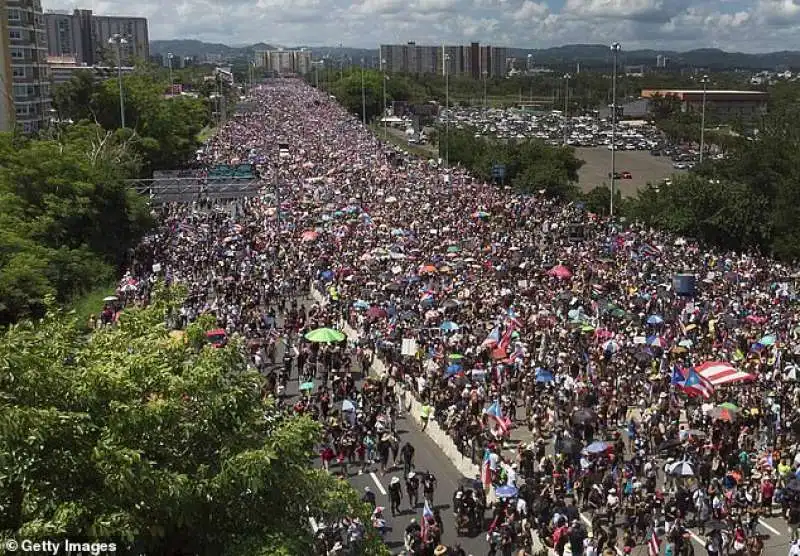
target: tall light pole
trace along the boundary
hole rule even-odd
[[[704,146],[705,148],[704,139],[705,121],[706,103],[707,87],[708,79],[708,75],[704,75],[701,81],[703,85],[702,99],[701,116],[700,150],[699,159],[700,164],[702,164],[704,157]]]
[[[446,110],[447,114],[446,125],[446,154],[445,161],[447,166],[449,167],[449,122],[450,118],[449,105],[449,67],[450,55],[447,53],[445,53],[444,58],[444,66],[446,86]]]
[[[612,119],[611,142],[611,157],[610,214],[612,219],[614,215],[614,202],[616,173],[615,171],[616,135],[617,112],[616,99],[616,82],[618,55],[621,49],[620,43],[614,42],[611,47],[613,61],[612,78],[612,96],[611,115]]]
[[[386,80],[387,82],[386,63],[387,63],[385,59],[381,58],[382,79],[383,91],[382,95],[383,97],[382,113],[384,133],[384,142],[387,138],[387,120],[386,109],[387,105],[386,101],[387,99]]]
[[[338,46],[339,46],[339,50],[340,74],[340,81],[343,80],[343,74],[344,60],[343,47],[341,41]]]
[[[364,60],[362,57],[361,62],[361,86],[362,108],[362,122],[365,127],[366,125],[366,98],[365,93],[364,70]]]
[[[168,52],[167,56],[169,72],[170,94],[171,98],[174,94],[173,68],[172,66],[173,53]]]
[[[564,119],[563,142],[565,146],[567,144],[568,136],[568,128],[567,130],[569,114],[568,113],[569,91],[569,81],[571,77],[569,73],[564,74],[565,86],[565,90],[564,113]]]
[[[127,40],[120,34],[114,34],[108,39],[109,44],[113,44],[116,45],[118,78],[119,86],[120,116],[121,124],[122,129],[126,127],[124,103],[123,83],[122,78],[121,53],[121,45],[126,44]]]
[[[488,71],[484,70],[483,69],[482,75],[483,74],[483,106],[484,112],[487,108],[487,89],[488,75]]]

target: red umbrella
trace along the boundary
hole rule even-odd
[[[377,319],[386,318],[388,314],[385,309],[377,306],[372,306],[366,313],[367,318],[373,319]]]
[[[562,279],[567,279],[571,278],[573,274],[570,269],[563,265],[557,265],[549,270],[548,273],[551,276],[556,277]]]

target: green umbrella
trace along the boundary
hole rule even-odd
[[[589,325],[584,325],[581,327],[581,331],[584,332],[592,332],[596,329],[593,326]]]
[[[318,328],[307,333],[305,337],[308,341],[316,343],[334,343],[343,341],[345,338],[345,334],[337,330],[329,328]]]
[[[464,358],[465,357],[461,354],[457,353],[453,353],[448,356],[450,360],[459,360]]]
[[[309,381],[311,382],[305,382],[301,384],[300,383],[299,390],[303,391],[312,390],[313,390],[314,386],[314,381]]]
[[[457,245],[451,245],[447,248],[447,252],[450,253],[457,253],[461,251],[461,248]]]
[[[729,402],[721,403],[718,407],[732,411],[737,412],[735,411],[740,411],[739,407],[738,406],[734,404]]]

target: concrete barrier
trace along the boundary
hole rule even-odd
[[[466,457],[459,451],[451,437],[439,427],[438,423],[431,417],[424,432],[444,453],[459,472],[468,477],[474,477],[480,473],[480,467],[473,463],[470,458]],[[415,424],[421,428],[422,424],[422,405],[413,394],[409,396],[410,402],[410,414]],[[388,370],[384,362],[377,355],[373,360],[370,370],[371,374],[381,377],[385,376]],[[347,322],[343,321],[340,324],[340,330],[351,340],[359,340],[359,335]],[[315,301],[321,305],[325,305],[327,301],[324,295],[312,286],[311,294]]]

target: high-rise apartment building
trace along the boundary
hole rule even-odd
[[[471,43],[467,46],[454,45],[434,46],[416,45],[413,41],[403,45],[380,45],[381,60],[385,60],[384,68],[388,73],[395,73],[469,75],[476,79],[480,78],[484,73],[491,77],[505,77],[507,72],[507,49]]]
[[[254,51],[254,60],[256,67],[261,68],[268,72],[272,72],[280,74],[305,74],[311,71],[312,67],[312,51],[304,49],[292,50],[276,49],[278,50],[260,51]]]
[[[51,100],[47,60],[47,46],[42,9],[40,0],[0,0],[0,13],[3,17],[3,21],[0,25],[0,54],[2,54],[0,73],[3,99],[0,103],[0,129],[5,130],[19,129],[27,133],[34,132],[45,127],[50,118]]]
[[[116,46],[109,45],[109,39],[119,33],[126,41],[121,46],[120,53],[123,65],[132,65],[138,60],[149,61],[149,47],[148,24],[146,17],[102,16],[94,15],[92,10],[76,9],[72,13],[52,11],[44,15],[47,32],[48,55],[53,56],[73,56],[78,64],[90,66],[107,62],[116,62]]]

